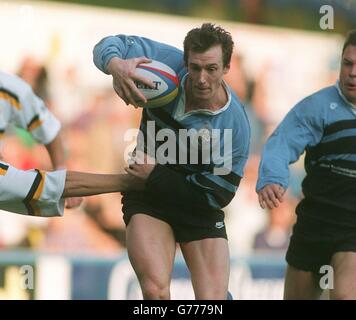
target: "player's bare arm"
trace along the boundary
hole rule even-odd
[[[95,174],[72,171],[68,171],[66,177],[64,190],[62,196],[63,198],[88,196],[98,194],[116,192],[122,192],[136,190],[144,190],[145,186],[143,180],[128,174]]]
[[[63,143],[60,131],[55,138],[49,143],[45,145],[46,148],[50,157],[52,165],[54,170],[61,169],[65,168],[65,160]]]
[[[66,168],[65,164],[65,160],[64,153],[65,155],[63,144],[61,133],[59,132],[55,138],[49,143],[45,146],[51,159],[52,165],[54,170],[58,170]],[[65,207],[68,209],[75,208],[79,206],[82,202],[84,200],[80,197],[77,197],[73,198],[67,198],[65,202]]]
[[[139,64],[152,62],[151,60],[145,57],[142,57],[124,60],[117,57],[113,57],[110,61],[107,66],[107,70],[113,77],[113,87],[116,92],[124,101],[127,105],[130,104],[137,107],[141,104],[147,103],[147,100],[143,94],[139,90],[135,85],[135,81],[137,81],[152,88],[155,88],[152,82],[141,76],[136,72],[136,68]]]
[[[265,209],[266,207],[269,209],[277,208],[279,205],[279,203],[283,202],[283,196],[285,192],[285,189],[281,186],[277,184],[269,184],[264,187],[258,191],[258,195],[259,201],[261,208]]]

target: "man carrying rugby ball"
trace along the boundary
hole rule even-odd
[[[226,299],[228,292],[229,270],[229,252],[222,208],[232,200],[238,187],[248,155],[250,136],[249,123],[241,102],[222,78],[229,70],[233,44],[230,33],[210,23],[205,23],[201,27],[190,30],[184,39],[184,52],[171,46],[138,36],[117,35],[104,38],[94,47],[94,63],[104,73],[112,75],[115,91],[128,104],[143,107],[140,129],[144,140],[138,139],[136,154],[126,171],[145,182],[145,190],[125,192],[122,199],[124,218],[127,228],[127,243],[129,258],[140,283],[144,299],[170,299],[170,283],[177,242],[179,244],[190,272],[196,299]],[[135,85],[137,81],[152,88],[154,84],[138,73],[136,67],[152,60],[159,61],[174,70],[179,80],[179,93],[173,100],[159,108],[145,107],[147,99]],[[154,152],[149,151],[153,140]],[[171,137],[175,137],[173,147]]]

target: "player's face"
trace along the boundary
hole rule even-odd
[[[189,86],[189,92],[192,96],[192,98],[199,101],[204,100],[211,100],[217,97],[222,84],[224,74],[228,73],[229,66],[223,67],[223,55],[221,45],[216,45],[201,53],[190,51],[188,56],[188,60]]]
[[[341,67],[340,74],[340,87],[342,92],[349,101],[356,104],[356,46],[350,45],[346,47],[346,48],[342,57]]]

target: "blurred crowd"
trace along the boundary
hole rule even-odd
[[[355,28],[356,24],[354,17],[356,12],[356,2],[353,0],[331,0],[327,1],[321,0],[182,0],[178,1],[174,0],[158,0],[152,1],[138,0],[134,1],[126,0],[115,1],[109,0],[62,0],[62,2],[84,3],[97,6],[112,7],[127,9],[146,12],[149,11],[176,15],[211,18],[216,19],[242,22],[254,24],[275,25],[291,28],[315,30],[320,31],[319,25],[315,23],[315,18],[322,5],[332,5],[336,13],[334,26],[335,32],[342,33],[350,29]],[[48,0],[58,2],[59,0]]]
[[[124,152],[128,145],[124,140],[124,133],[131,128],[137,128],[140,120],[140,110],[126,105],[118,98],[112,88],[82,88],[77,68],[71,65],[54,71],[35,57],[29,56],[24,58],[18,68],[17,74],[30,84],[35,92],[45,101],[48,107],[61,121],[66,153],[68,169],[90,172],[122,172],[125,165]],[[295,218],[294,209],[301,196],[300,184],[304,176],[303,158],[291,167],[290,185],[283,204],[276,209],[268,211],[260,209],[255,189],[259,162],[263,144],[279,122],[292,106],[286,105],[284,112],[274,113],[266,103],[269,92],[268,83],[271,79],[268,72],[273,72],[273,66],[266,66],[255,78],[251,78],[245,68],[243,57],[235,54],[226,80],[244,104],[250,121],[252,133],[250,156],[245,170],[245,174],[235,198],[225,210],[227,228],[232,256],[246,255],[258,252],[284,252],[288,246],[289,237]],[[49,219],[16,215],[4,212],[0,213],[0,247],[4,249],[23,248],[48,252],[102,256],[115,256],[125,250],[125,231],[121,210],[120,193],[88,197],[78,209],[66,209],[64,217]],[[37,167],[51,170],[49,158],[43,146],[36,144],[28,133],[14,128],[13,133],[4,138],[2,152],[4,159],[19,168],[26,169]],[[338,75],[334,72],[321,86],[333,83]]]

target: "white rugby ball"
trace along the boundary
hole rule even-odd
[[[135,71],[140,75],[153,82],[155,88],[151,88],[139,82],[134,82],[138,88],[147,99],[147,103],[142,106],[149,108],[161,107],[166,105],[175,99],[178,93],[179,83],[178,77],[175,71],[167,65],[161,62],[154,60],[151,62],[138,65]]]

